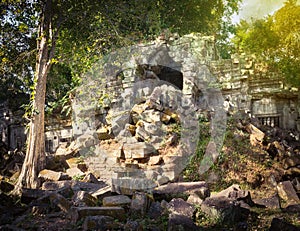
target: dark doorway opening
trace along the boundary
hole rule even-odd
[[[159,65],[155,66],[150,65],[146,64],[142,64],[137,66],[137,73],[139,74],[142,79],[157,78],[164,81],[168,82],[175,86],[181,90],[183,89],[183,76],[182,72],[179,71],[169,67]]]

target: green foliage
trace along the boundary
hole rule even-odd
[[[25,3],[21,1],[1,1],[0,6],[0,77],[0,101],[15,98],[19,98],[22,100],[14,100],[18,109],[23,102],[27,103],[29,98],[23,96],[28,93],[29,88],[32,84],[32,66],[34,65],[35,55],[33,51],[36,46],[36,35],[32,29],[36,27],[35,22],[36,19],[31,9],[24,7]]]
[[[209,1],[197,0],[179,1],[161,0],[151,1],[137,0],[105,1],[95,1],[89,0],[77,1],[69,0],[65,1],[56,0],[52,2],[51,19],[51,30],[49,36],[48,52],[50,53],[51,48],[55,48],[54,56],[49,61],[52,67],[47,79],[46,110],[49,115],[60,111],[71,112],[69,96],[72,91],[80,82],[81,75],[91,68],[91,66],[109,52],[117,48],[131,45],[142,41],[154,39],[167,28],[172,32],[177,32],[181,35],[192,32],[200,32],[204,34],[214,35],[223,42],[219,42],[219,46],[224,46],[228,34],[232,29],[229,18],[232,14],[237,11],[240,0],[233,0],[221,1],[217,0]],[[36,43],[39,39],[37,35],[37,28],[43,5],[41,1],[1,1],[0,46],[0,73],[3,77],[0,81],[0,99],[14,98],[16,94],[31,94],[31,102],[35,96],[33,91],[36,86],[34,82],[35,61],[37,52]],[[32,111],[32,109],[27,96],[27,108]]]
[[[218,48],[223,58],[228,58],[229,56],[227,48],[229,39],[229,35],[233,32],[234,28],[231,22],[231,18],[232,14],[238,11],[240,0],[229,0],[225,1],[215,0],[190,0],[186,1],[176,0],[159,0],[161,27],[166,28],[181,35],[188,34],[194,32],[199,32],[205,35],[214,35],[216,39]]]
[[[236,46],[238,51],[242,51],[250,53],[256,54],[259,59],[268,63],[272,67],[276,68],[282,72],[290,84],[296,87],[300,87],[300,60],[300,31],[299,27],[300,19],[300,6],[296,0],[288,0],[282,8],[275,12],[275,14],[259,20],[253,20],[249,22],[243,21],[236,27],[236,35],[233,39],[233,41]]]
[[[76,175],[71,178],[76,181],[80,181],[84,179],[84,175]]]

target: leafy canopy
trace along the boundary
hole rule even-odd
[[[300,6],[296,0],[288,0],[282,8],[275,12],[276,13],[263,19],[253,20],[249,22],[242,20],[236,29],[236,35],[233,39],[233,41],[239,51],[242,51],[255,54],[263,61],[265,61],[271,66],[278,68],[284,75],[289,83],[296,87],[300,87],[300,26]]]
[[[182,34],[197,32],[209,35],[215,35],[220,44],[224,45],[231,29],[230,16],[237,11],[240,0],[189,0],[185,1],[173,0],[155,0],[151,1],[137,0],[123,0],[117,1],[109,0],[101,1],[87,0],[78,1],[70,0],[52,0],[51,37],[50,43],[55,39],[55,56],[51,61],[53,65],[48,76],[48,86],[46,100],[47,109],[54,107],[76,84],[80,79],[80,75],[91,67],[91,65],[111,50],[119,47],[131,45],[141,41],[153,39],[165,29]],[[0,67],[1,80],[0,87],[0,99],[6,99],[9,95],[7,89],[11,89],[14,94],[22,93],[27,94],[32,91],[33,81],[33,76],[37,51],[36,47],[38,23],[43,1],[33,0],[1,0],[0,11],[0,58],[1,62]]]

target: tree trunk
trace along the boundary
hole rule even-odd
[[[51,0],[47,0],[43,8],[39,28],[39,37],[37,43],[37,50],[38,50],[35,74],[35,88],[33,100],[33,106],[29,132],[27,139],[27,147],[25,159],[22,168],[18,181],[15,187],[15,194],[19,194],[22,188],[39,188],[38,174],[45,166],[44,133],[44,111],[45,105],[46,85],[47,75],[51,66],[51,59],[53,54],[52,50],[55,47],[51,47],[51,51],[49,52],[50,31],[51,29],[50,22],[51,24]]]

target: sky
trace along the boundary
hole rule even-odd
[[[267,15],[273,13],[280,8],[281,8],[286,0],[243,0],[242,4],[241,5],[239,14],[233,16],[233,21],[234,23],[238,23],[240,19],[245,19],[245,20],[253,18],[262,18]]]

